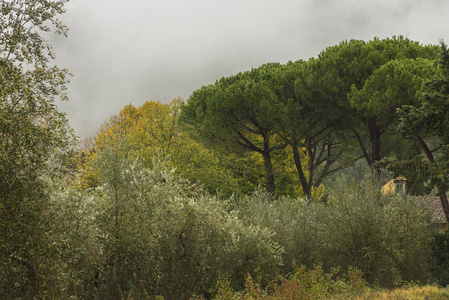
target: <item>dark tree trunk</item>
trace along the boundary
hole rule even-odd
[[[272,201],[275,190],[274,169],[272,164],[270,151],[268,142],[264,142],[264,150],[262,154],[263,158],[266,175],[266,181],[267,179],[266,187],[266,191],[269,196],[270,200]]]
[[[271,200],[273,196],[275,191],[274,170],[272,164],[270,152],[265,152],[263,155],[264,164],[265,168],[267,184],[266,182],[266,191],[270,196]]]
[[[381,160],[380,159],[380,147],[381,143],[380,141],[381,133],[380,129],[377,125],[376,119],[372,118],[367,118],[367,125],[369,130],[371,143],[371,154],[370,161],[368,161],[369,165],[371,169],[378,178],[380,175],[380,169],[377,165],[376,163]]]
[[[295,163],[298,173],[303,192],[306,197],[310,198],[311,194],[311,190],[308,183],[302,168],[301,160],[298,149],[298,147],[295,142],[292,146],[293,150],[294,159]]]
[[[439,182],[436,186],[437,187],[439,194],[442,207],[446,217],[446,221],[449,222],[449,204],[448,199],[446,195],[446,191]],[[423,151],[431,164],[435,164],[435,160],[431,150],[428,147],[424,140],[415,132],[414,135],[413,133],[415,139],[419,146]]]
[[[371,157],[366,148],[364,142],[361,137],[359,133],[355,130],[353,130],[354,133],[357,140],[362,151],[363,156],[366,160],[369,166],[373,165],[372,164]]]

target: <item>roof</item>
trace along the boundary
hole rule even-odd
[[[412,196],[411,198],[415,199],[418,203],[420,203],[429,208],[430,211],[433,219],[437,221],[442,223],[446,223],[446,219],[442,206],[441,201],[439,196]]]

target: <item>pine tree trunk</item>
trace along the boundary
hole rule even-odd
[[[376,164],[380,159],[380,144],[381,146],[380,140],[381,134],[376,121],[374,118],[367,118],[367,123],[370,134],[371,146],[371,152],[370,165],[369,165],[371,169],[374,173],[377,178],[380,177],[380,169]]]
[[[265,168],[266,176],[266,191],[270,198],[270,202],[273,198],[273,197],[275,190],[274,169],[272,165],[271,156],[269,152],[265,152],[263,155],[264,164]]]
[[[441,185],[437,183],[437,187],[439,194],[442,207],[446,217],[446,220],[449,224],[449,203],[447,198],[445,189],[441,187]],[[417,133],[413,133],[416,141],[425,154],[431,164],[435,164],[435,160],[433,155],[431,151],[428,147],[424,140]]]
[[[266,176],[266,191],[269,196],[270,201],[272,201],[274,194],[275,190],[274,169],[272,164],[270,151],[268,142],[265,139],[264,144],[264,150],[262,154],[263,157]]]
[[[292,145],[293,151],[293,152],[295,164],[298,172],[298,174],[303,191],[304,195],[309,198],[310,198],[311,194],[311,190],[308,183],[303,170],[302,167],[301,159],[299,153],[296,143]]]

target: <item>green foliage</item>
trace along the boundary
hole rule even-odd
[[[223,200],[200,193],[198,187],[176,176],[168,160],[161,158],[154,158],[151,169],[146,168],[142,160],[134,157],[125,151],[126,144],[106,144],[93,163],[102,185],[89,192],[89,197],[84,198],[91,205],[81,204],[82,209],[90,209],[81,214],[92,220],[86,229],[98,250],[95,260],[96,271],[92,273],[88,263],[80,269],[75,280],[79,286],[90,284],[83,290],[88,291],[85,295],[111,299],[117,298],[120,294],[136,297],[144,297],[146,293],[150,295],[161,295],[168,299],[187,299],[194,294],[207,295],[220,274],[228,274],[234,288],[241,289],[244,285],[246,273],[250,273],[259,281],[266,284],[279,274],[279,267],[282,263],[282,248],[273,241],[273,233],[264,227],[256,226],[247,226],[231,213],[227,212]],[[61,202],[68,201],[60,198]]]
[[[53,192],[44,219],[52,229],[45,237],[51,247],[45,248],[52,271],[46,280],[51,296],[59,298],[77,297],[81,299],[99,298],[116,299],[127,297],[142,298],[159,295],[167,299],[188,299],[193,295],[209,298],[213,294],[240,299],[262,299],[276,295],[282,298],[293,293],[321,298],[333,295],[353,295],[363,291],[364,281],[382,286],[398,285],[405,281],[428,281],[431,234],[425,210],[409,199],[380,197],[379,187],[369,181],[344,191],[332,192],[328,202],[311,202],[301,199],[281,198],[269,204],[266,192],[258,191],[253,196],[235,197],[227,201],[216,196],[199,193],[196,186],[176,176],[168,161],[162,158],[154,158],[151,168],[146,168],[144,163],[120,150],[123,145],[107,145],[95,161],[103,185],[93,189],[84,191],[64,183],[52,187]],[[280,276],[290,273],[294,274],[277,288],[272,285]],[[294,268],[290,267],[293,261],[308,267]]]
[[[267,205],[266,194],[262,191],[258,190],[253,195],[234,200],[234,209],[238,214],[239,218],[246,224],[252,224],[260,226],[264,226],[275,232],[274,240],[280,244],[285,250],[282,256],[284,264],[282,269],[284,274],[292,272],[292,262],[294,261],[311,268],[318,262],[317,251],[320,242],[315,218],[314,207],[309,205],[307,200],[303,199],[282,198],[278,199],[270,205]]]
[[[317,67],[317,60],[312,59],[306,62],[299,61],[287,63],[277,74],[275,81],[282,87],[279,92],[282,110],[282,116],[276,129],[278,133],[291,147],[296,168],[303,193],[306,197],[311,197],[314,189],[318,188],[326,177],[348,166],[348,157],[343,157],[343,153],[349,153],[348,144],[343,142],[342,138],[344,125],[342,111],[331,101],[327,99],[319,80],[321,73]],[[300,157],[303,152],[305,157]]]
[[[380,195],[380,186],[371,181],[366,181],[362,184],[331,192],[327,203],[316,201],[309,203],[304,200],[280,199],[270,205],[266,204],[263,194],[257,192],[254,196],[244,198],[238,202],[235,209],[245,224],[253,224],[266,227],[275,232],[274,240],[285,249],[283,256],[284,266],[283,273],[291,272],[289,265],[294,261],[309,268],[320,263],[326,271],[336,267],[346,270],[352,265],[363,272],[365,279],[372,284],[378,284],[383,287],[391,287],[400,284],[404,281],[426,282],[429,278],[429,261],[432,236],[429,216],[425,209],[411,199],[398,197],[393,199]]]
[[[395,154],[409,147],[389,148],[384,147],[402,142],[399,135],[394,133],[395,126],[394,109],[402,104],[399,100],[409,103],[416,103],[415,98],[416,90],[421,82],[434,72],[427,60],[431,60],[435,58],[437,48],[433,46],[423,46],[418,43],[402,37],[394,37],[381,40],[377,39],[367,42],[357,40],[345,41],[336,46],[327,48],[320,53],[314,67],[314,77],[315,84],[322,87],[321,96],[333,103],[344,116],[347,132],[352,133],[355,143],[360,147],[360,151],[370,167],[377,169],[376,162],[393,150],[399,150]]]
[[[448,54],[449,52],[445,44],[441,41],[441,49],[439,59],[439,74],[424,84],[420,94],[421,102],[419,105],[405,105],[397,110],[400,118],[399,128],[404,135],[413,137],[419,147],[427,159],[427,164],[426,172],[420,172],[418,169],[419,176],[426,177],[426,182],[431,188],[436,187],[440,196],[443,208],[447,219],[449,219],[449,203],[446,194],[448,188],[449,178],[448,168],[449,148],[448,130],[447,126],[448,122],[447,115],[449,111],[448,98],[449,100],[449,78],[448,73],[449,65]],[[416,163],[424,164],[423,157],[415,157]],[[432,149],[434,145],[431,144],[436,144],[436,148]]]
[[[50,59],[54,58],[51,47],[42,36],[51,26],[59,33],[66,34],[67,28],[57,20],[57,16],[64,12],[63,7],[66,1],[33,1],[16,0],[0,2],[0,29],[0,216],[0,294],[15,298],[37,298],[41,297],[58,298],[58,293],[52,294],[54,285],[58,285],[57,271],[61,262],[58,246],[60,237],[53,230],[61,220],[52,218],[52,205],[49,200],[52,191],[50,179],[60,177],[69,171],[66,167],[71,154],[74,138],[64,115],[55,108],[54,102],[56,98],[67,99],[65,94],[68,72],[50,65]]]
[[[271,157],[273,153],[286,147],[285,143],[276,138],[275,131],[280,115],[280,106],[276,83],[272,80],[281,66],[277,64],[266,64],[256,69],[218,80],[215,84],[203,87],[192,94],[189,98],[186,105],[181,106],[181,115],[180,120],[185,126],[189,126],[196,131],[201,140],[227,153],[238,153],[243,150],[260,153],[263,157],[266,177],[266,190],[273,195],[275,191],[275,176]]]
[[[431,270],[433,277],[439,285],[444,286],[449,286],[449,234],[446,230],[446,232],[436,234],[433,242],[432,249],[432,266]]]
[[[47,255],[51,253],[50,260],[48,264],[51,268],[51,275],[46,278],[52,280],[46,285],[47,292],[45,297],[54,298],[66,298],[70,295],[83,299],[93,298],[95,294],[95,287],[98,283],[98,268],[101,257],[101,250],[100,245],[95,238],[95,227],[93,226],[95,218],[98,213],[94,208],[96,198],[87,193],[71,186],[72,180],[50,181],[52,191],[49,200],[48,208],[44,213],[43,219],[47,222],[49,230],[44,235],[50,241]]]
[[[437,47],[433,46],[424,46],[401,36],[397,37],[382,39],[376,38],[368,42],[357,40],[344,41],[338,45],[326,48],[318,56],[317,69],[321,71],[321,75],[317,78],[322,84],[329,96],[334,95],[335,99],[328,98],[341,106],[349,108],[351,106],[347,99],[347,95],[353,86],[357,89],[362,89],[366,81],[378,68],[392,60],[413,59],[418,58],[431,59],[435,57]]]
[[[388,198],[380,195],[380,186],[368,181],[361,186],[332,193],[329,209],[323,211],[323,224],[326,228],[323,233],[323,249],[325,256],[322,257],[323,265],[339,266],[343,268],[354,266],[360,269],[368,282],[375,283],[385,287],[390,287],[399,284],[403,281],[418,281],[425,282],[428,278],[428,264],[430,244],[432,239],[430,225],[430,218],[426,211],[411,199],[403,197]]]
[[[426,46],[402,37],[394,37],[390,39],[377,39],[367,42],[356,40],[347,41],[322,51],[316,59],[279,64],[267,64],[255,69],[218,80],[215,84],[203,87],[194,92],[182,109],[180,121],[194,129],[200,139],[217,149],[238,153],[243,149],[258,152],[263,156],[268,192],[274,193],[275,179],[279,172],[273,168],[272,157],[287,143],[293,148],[293,158],[303,193],[310,197],[314,188],[318,188],[327,177],[346,168],[355,161],[364,157],[370,167],[380,174],[380,169],[376,163],[390,153],[409,160],[416,151],[410,141],[403,139],[395,129],[398,122],[396,109],[408,104],[419,105],[420,99],[417,95],[422,83],[436,74],[437,70],[434,60],[437,47]],[[307,156],[306,161],[299,155],[304,152]]]
[[[269,136],[257,140],[257,136],[268,135],[272,132],[276,122],[276,111],[277,97],[269,80],[275,70],[281,66],[277,64],[268,64],[258,68],[226,78],[222,78],[212,85],[206,86],[194,92],[185,105],[181,107],[181,121],[188,125],[195,125],[197,130],[205,140],[210,142],[219,141],[227,143],[233,143],[234,147],[238,145],[250,149],[254,148],[263,149],[263,140]]]
[[[446,191],[448,182],[447,163],[449,138],[448,137],[448,117],[449,107],[448,103],[449,93],[449,78],[448,71],[449,67],[448,52],[446,45],[442,42],[439,63],[439,74],[425,84],[421,93],[422,101],[418,106],[406,105],[397,110],[401,120],[399,128],[405,135],[414,136],[417,141],[421,140],[430,147],[429,140],[436,142],[436,147],[438,153],[429,148],[429,151],[423,151],[432,166],[430,179],[433,185],[438,185]],[[435,152],[435,154],[430,153]]]
[[[404,105],[415,105],[419,104],[418,94],[424,81],[426,81],[436,75],[437,69],[434,61],[420,58],[412,59],[392,60],[379,67],[368,77],[362,89],[357,89],[354,84],[351,89],[351,93],[348,95],[351,106],[361,112],[368,117],[377,117],[380,123],[378,124],[389,124],[395,116],[396,109]]]
[[[402,107],[407,106],[415,107],[420,105],[421,101],[420,93],[423,83],[434,77],[437,72],[435,61],[421,58],[414,58],[412,59],[400,59],[392,60],[379,67],[366,81],[362,89],[357,89],[354,84],[348,96],[351,106],[368,119],[376,120],[372,122],[371,130],[377,131],[379,138],[379,147],[380,145],[380,136],[383,136],[382,140],[383,150],[379,149],[379,157],[385,157],[386,154],[393,154],[399,159],[409,161],[410,164],[419,152],[411,141],[404,139],[396,129],[399,123],[399,119],[396,110]],[[410,184],[413,194],[421,194],[425,192],[423,184],[428,180],[419,179],[413,174],[416,170],[406,173],[411,180]],[[377,167],[382,165],[386,166],[385,162],[381,164],[373,164]],[[394,165],[390,164],[390,170]],[[402,171],[406,172],[406,170],[402,167]],[[396,174],[399,170],[396,167]],[[403,173],[400,175],[407,175]]]
[[[230,286],[229,281],[225,278],[220,278],[217,282],[216,290],[214,299],[267,299],[327,299],[332,298],[343,299],[356,297],[368,289],[366,283],[361,276],[361,272],[351,267],[347,276],[339,277],[337,275],[338,270],[336,269],[329,273],[325,273],[322,268],[318,266],[312,269],[308,270],[303,266],[299,267],[295,266],[293,274],[287,278],[283,278],[280,284],[274,284],[265,290],[248,275],[246,280],[245,289],[239,292],[234,292]]]

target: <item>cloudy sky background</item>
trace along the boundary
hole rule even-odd
[[[52,37],[51,41],[56,51],[58,66],[68,68],[74,75],[69,86],[69,102],[58,103],[59,108],[66,112],[71,124],[81,138],[93,135],[102,123],[129,103],[139,106],[149,99],[167,102],[178,96],[187,99],[193,91],[220,78],[253,68],[268,62],[284,62],[316,57],[319,52],[344,40],[355,39],[371,40],[375,37],[384,38],[399,34],[424,44],[437,44],[441,38],[449,43],[449,1],[444,0],[222,0],[72,0],[66,6],[67,12],[59,18],[70,27],[69,38]]]

